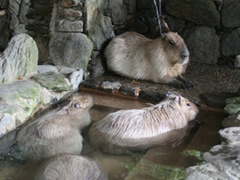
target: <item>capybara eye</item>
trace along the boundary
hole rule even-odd
[[[191,106],[191,104],[189,103],[185,104],[188,106]]]
[[[76,108],[80,108],[80,103],[78,102],[74,104],[75,109]]]
[[[169,43],[171,45],[175,45],[175,42],[172,40],[170,40]]]

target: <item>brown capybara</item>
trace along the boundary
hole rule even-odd
[[[107,180],[108,176],[106,172],[99,164],[92,160],[88,158],[81,156],[67,154],[63,154],[65,155],[56,156],[47,160],[41,166],[35,177],[35,180]]]
[[[62,108],[55,109],[49,112],[43,116],[21,129],[17,137],[17,143],[25,158],[35,160],[39,160],[43,159],[59,154],[63,153],[80,154],[82,147],[82,137],[80,133],[80,130],[91,123],[90,115],[88,110],[93,106],[93,100],[91,96],[87,95],[76,95],[71,98],[69,103]]]
[[[163,145],[168,144],[169,141],[168,136],[178,136],[176,133],[171,135],[167,134],[168,132],[186,127],[189,121],[193,120],[199,112],[198,107],[187,99],[179,95],[171,94],[158,104],[148,107],[140,109],[124,110],[120,110],[116,112],[111,113],[101,120],[92,124],[89,131],[89,136],[91,143],[102,151],[107,153],[114,154],[119,154],[123,153],[127,151],[137,151],[144,150],[157,145]]]
[[[126,32],[113,38],[107,46],[105,50],[105,55],[107,62],[108,69],[117,73],[124,76],[135,79],[149,80],[158,83],[168,84],[175,87],[180,88],[191,88],[195,86],[192,83],[188,82],[182,78],[182,74],[185,73],[186,68],[189,62],[189,52],[186,45],[181,37],[176,33],[170,31],[166,23],[164,21],[161,25],[166,25],[162,28],[165,32],[162,37],[153,40],[146,37],[138,33],[134,32]]]

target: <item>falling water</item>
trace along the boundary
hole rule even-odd
[[[161,12],[161,0],[159,0],[159,6],[157,5],[156,0],[153,0],[155,6],[157,18],[159,29],[161,38],[162,36],[162,31],[161,27],[160,16],[162,15]]]

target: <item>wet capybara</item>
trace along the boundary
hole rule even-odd
[[[35,160],[39,160],[43,159],[59,154],[63,153],[80,154],[82,147],[82,138],[80,130],[91,123],[90,115],[88,110],[93,106],[93,100],[91,96],[87,95],[76,95],[71,98],[69,103],[62,108],[55,109],[49,112],[21,129],[17,137],[17,142],[20,149],[23,153],[25,158]]]
[[[188,122],[194,119],[199,111],[197,106],[193,103],[187,99],[179,95],[171,94],[158,104],[148,107],[140,109],[122,110],[116,111],[118,112],[111,113],[101,120],[92,124],[89,131],[89,136],[91,143],[102,151],[113,154],[120,154],[125,152],[134,150],[135,151],[143,150],[152,146],[160,145],[165,144],[169,141],[167,133],[173,130],[181,129],[187,126]],[[175,133],[176,137],[178,135]]]
[[[65,155],[56,156],[47,160],[43,163],[39,169],[39,170],[36,175],[35,180],[107,180],[108,176],[106,172],[99,164],[92,160],[88,158],[81,156],[67,154],[63,154]]]

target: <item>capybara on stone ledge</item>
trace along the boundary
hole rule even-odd
[[[186,68],[189,62],[189,52],[186,45],[181,37],[176,33],[170,31],[166,23],[162,22],[164,32],[163,36],[153,40],[135,32],[126,32],[113,38],[107,46],[105,50],[105,55],[107,62],[108,69],[117,73],[124,76],[135,79],[149,80],[158,83],[168,84],[175,87],[180,88],[191,88],[195,86],[192,83],[188,82],[182,78],[182,74],[185,73]]]
[[[194,120],[199,111],[196,105],[180,95],[171,94],[158,104],[148,107],[140,109],[124,110],[120,110],[116,112],[111,113],[101,120],[94,123],[90,128],[89,132],[89,136],[91,143],[102,151],[113,154],[119,154],[123,153],[127,151],[137,151],[144,150],[153,146],[162,145],[168,144],[169,141],[168,136],[171,138],[176,138],[173,136],[178,136],[177,131],[166,134],[171,131],[179,129],[186,127],[189,121]]]

